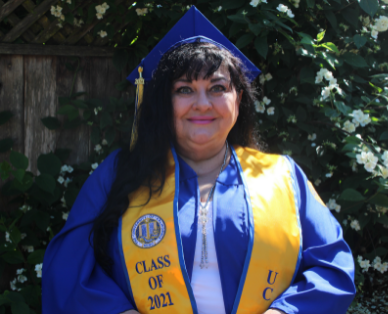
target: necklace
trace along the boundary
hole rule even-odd
[[[207,238],[206,225],[208,221],[208,205],[211,198],[214,192],[216,182],[215,182],[212,187],[209,193],[206,201],[204,205],[203,206],[201,202],[199,202],[200,207],[199,214],[199,223],[201,224],[202,228],[202,235],[201,256],[201,260],[200,267],[201,269],[209,267],[208,266],[208,261],[207,242]],[[220,175],[223,170],[224,169],[227,157],[228,147],[228,142],[226,142],[226,146],[225,153],[222,165],[219,173],[217,177]]]

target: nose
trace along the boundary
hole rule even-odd
[[[193,109],[201,111],[205,111],[209,110],[212,106],[209,96],[206,91],[206,89],[201,89],[197,91],[197,96],[195,100],[195,102],[193,106],[194,107]]]

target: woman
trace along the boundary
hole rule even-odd
[[[144,100],[139,110],[136,124],[137,136],[133,146],[111,154],[86,182],[75,203],[65,227],[51,242],[45,257],[43,272],[43,313],[198,313],[202,314],[245,313],[271,314],[286,313],[345,313],[355,293],[353,281],[354,272],[351,251],[343,240],[341,228],[319,198],[303,173],[290,158],[259,152],[255,130],[254,101],[255,97],[242,61],[224,47],[197,35],[196,40],[177,44],[164,54],[144,93]],[[93,247],[86,241],[92,231]]]

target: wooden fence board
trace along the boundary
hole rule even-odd
[[[24,92],[24,131],[24,148],[25,154],[29,157],[30,163],[29,168],[33,173],[37,173],[37,159],[41,153],[48,153],[55,150],[56,141],[57,135],[55,131],[48,130],[42,123],[40,119],[47,116],[55,116],[57,108],[56,85],[56,57],[46,57],[24,56],[25,85]]]
[[[9,15],[21,4],[26,0],[11,0],[6,3],[0,8],[0,22]]]
[[[58,0],[45,0],[45,1],[35,8],[35,10],[31,13],[14,27],[11,31],[7,33],[5,37],[3,38],[3,42],[12,42],[25,32],[32,25],[46,13],[50,8],[50,7],[58,2]]]
[[[74,129],[61,130],[59,136],[57,144],[57,148],[63,148],[72,149],[67,164],[78,164],[87,160],[89,156],[89,140],[90,138],[89,129],[86,125],[82,125]],[[69,60],[69,58],[63,57],[58,57],[57,64],[56,80],[57,82],[57,96],[70,96],[74,73],[68,70],[65,65]],[[74,92],[82,92],[87,91],[87,82],[89,75],[89,68],[85,66],[89,63],[87,58],[80,58],[80,65],[81,71],[77,74],[73,93]]]

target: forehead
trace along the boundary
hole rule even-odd
[[[208,74],[210,67],[210,65],[204,65],[197,75],[190,75],[193,77],[188,77],[188,73],[183,74],[183,75],[176,80],[174,81],[184,81],[205,80],[224,79],[229,81],[231,77],[227,66],[223,64],[221,64],[219,68],[211,74],[209,76]]]

